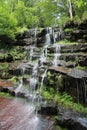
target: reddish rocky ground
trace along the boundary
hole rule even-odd
[[[35,111],[35,107],[31,104],[30,104],[24,100],[22,98],[22,100],[17,98],[13,99],[15,98],[12,99],[0,97],[0,130],[47,130],[47,126],[48,128],[50,124],[50,120],[49,122],[48,120],[38,116],[39,115],[35,114],[34,109]]]

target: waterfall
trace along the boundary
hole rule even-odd
[[[53,31],[53,41],[55,44],[56,40],[54,30]]]
[[[54,44],[55,49],[56,47],[56,53],[55,51],[53,62],[52,61],[53,65],[53,66],[57,66],[58,65],[58,61],[61,54],[60,51],[60,45],[56,44],[58,45]]]
[[[17,96],[19,92],[21,92],[23,85],[23,79],[21,79],[19,84],[17,88],[15,90],[15,95]]]
[[[49,29],[49,34],[52,34],[53,29],[52,28],[52,27],[47,28]]]
[[[43,86],[43,82],[47,72],[47,68],[42,76],[41,85],[41,89]]]
[[[37,28],[35,28],[34,33],[35,45],[37,42]]]
[[[40,65],[43,66],[43,62],[46,60],[47,56],[47,49],[51,42],[50,34],[52,33],[52,28],[50,27],[48,27],[47,30],[46,38],[45,45],[42,50],[41,53],[42,53],[39,60],[40,61]]]
[[[46,60],[47,56],[47,49],[48,45],[45,45],[42,50],[41,53],[39,61],[39,63],[42,67],[43,66],[43,62]]]
[[[32,60],[33,53],[33,49],[35,48],[31,47],[30,46],[29,56],[29,60]]]
[[[46,40],[45,44],[48,45],[50,45],[51,42],[50,35],[48,32],[46,35]]]
[[[35,97],[35,93],[34,95],[36,89],[37,79],[37,74],[38,64],[35,64],[33,67],[32,73],[29,81],[29,92],[31,96],[32,99],[31,100],[33,101]]]
[[[50,27],[48,28],[47,29],[46,40],[42,49],[41,47],[39,51],[38,48],[34,45],[32,46],[31,44],[29,47],[29,51],[28,62],[26,67],[21,66],[22,68],[22,81],[21,79],[19,86],[18,84],[18,88],[15,91],[15,93],[17,93],[22,90],[24,89],[25,85],[23,81],[24,76],[27,71],[24,69],[28,69],[28,66],[30,70],[31,69],[29,72],[29,76],[27,77],[26,75],[25,82],[26,80],[28,85],[27,89],[28,89],[27,93],[24,94],[29,100],[30,101],[34,104],[34,101],[39,107],[42,100],[41,93],[40,93],[43,86],[44,80],[46,76],[47,70],[47,66],[45,67],[43,63],[48,60],[47,54],[49,50],[48,47],[52,45],[49,44],[51,43],[51,39],[50,35],[52,35],[53,31],[54,30]],[[60,49],[61,49],[59,45],[55,44],[53,44],[54,49],[55,47],[55,52],[53,62],[53,66],[57,66],[58,65],[58,61],[60,56]],[[37,29],[32,30],[34,31],[33,36],[36,42],[37,36]],[[57,32],[56,34],[54,33],[55,35],[54,40],[56,43],[57,37]],[[34,56],[36,56],[39,55],[35,61],[33,59]],[[40,83],[38,83],[39,78],[41,78]],[[30,66],[27,65],[30,64]]]

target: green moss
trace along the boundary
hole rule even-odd
[[[21,27],[23,28],[20,27],[18,28],[17,29],[16,35],[17,34],[18,34],[22,33],[20,34],[25,33],[23,32],[29,30],[25,27]]]
[[[79,44],[76,42],[72,42],[68,40],[64,39],[65,40],[62,40],[56,43],[59,44],[70,44],[74,45],[75,44]]]
[[[87,67],[85,65],[84,67],[79,65],[75,68],[82,70],[87,70]]]
[[[8,67],[9,67],[8,63],[0,63],[0,73],[1,77],[6,77],[8,74]]]
[[[2,97],[11,98],[13,97],[8,93],[0,92],[0,96]]]
[[[9,53],[13,56],[14,60],[17,60],[24,59],[25,55],[26,57],[26,52],[24,52],[23,48],[19,46],[13,46],[9,51]]]
[[[76,31],[78,29],[76,28],[67,28],[64,30],[67,34],[69,32]]]
[[[83,35],[84,38],[87,38],[87,35]]]
[[[9,63],[0,63],[0,70],[7,70],[9,65],[7,64]]]

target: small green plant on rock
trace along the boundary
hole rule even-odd
[[[86,108],[82,105],[78,103],[76,103],[74,102],[72,97],[70,97],[72,96],[66,93],[62,93],[62,94],[58,92],[52,88],[50,88],[46,89],[46,85],[44,89],[42,89],[42,95],[44,99],[53,101],[54,103],[62,105],[63,107],[73,109],[73,110],[78,112],[87,113],[87,108]]]

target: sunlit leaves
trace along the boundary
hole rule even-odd
[[[0,7],[0,35],[6,35],[11,38],[14,39],[15,32],[17,24],[17,20],[11,15],[9,13],[6,9],[5,11],[4,8]]]

